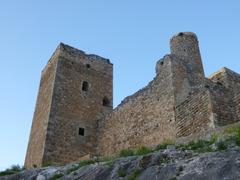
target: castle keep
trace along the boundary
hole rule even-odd
[[[25,162],[25,167],[40,166],[49,163],[63,164],[80,160],[84,157],[115,154],[123,149],[134,148],[141,146],[154,146],[165,140],[203,134],[208,131],[240,120],[240,75],[228,69],[224,68],[207,78],[205,77],[197,38],[194,33],[187,32],[174,35],[170,41],[171,53],[159,60],[156,65],[156,77],[145,87],[134,94],[126,98],[114,109],[112,108],[113,96],[113,66],[109,60],[95,55],[87,54],[82,51],[61,43],[52,56],[42,72],[39,90]]]

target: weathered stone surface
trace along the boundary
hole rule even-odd
[[[174,106],[174,90],[172,87],[172,81],[171,58],[167,57],[163,58],[164,63],[155,79],[147,86],[132,96],[126,98],[120,105],[104,118],[99,127],[99,154],[104,154],[104,155],[116,153],[122,149],[135,148],[144,145],[154,146],[165,139],[175,139],[175,129]]]
[[[88,55],[81,51],[63,44],[60,44],[53,56],[44,70],[42,76],[36,110],[33,121],[33,126],[31,132],[28,151],[26,157],[25,167],[32,167],[35,165],[40,166],[44,164],[50,164],[54,163],[61,164],[77,161],[83,156],[95,153],[97,128],[97,121],[106,113],[112,111],[112,65],[108,60],[95,55]],[[80,130],[81,127],[83,135],[79,134]]]
[[[222,68],[222,69],[210,76],[208,81],[207,82],[209,88],[212,96],[213,112],[216,116],[215,120],[215,124],[219,126],[221,126],[225,125],[239,121],[239,105],[240,101],[239,97],[240,93],[240,75],[226,68]]]
[[[54,85],[56,68],[56,59],[58,55],[60,50],[58,48],[54,54],[53,53],[52,59],[47,65],[43,71],[42,72],[41,79],[37,101],[33,119],[29,141],[25,163],[26,168],[27,167],[31,167],[34,165],[40,166],[42,163],[43,156],[47,130],[48,126],[48,123],[51,110],[51,104]]]
[[[138,156],[116,159],[112,165],[104,163],[98,163],[82,167],[71,172],[68,170],[74,165],[70,165],[59,167],[51,167],[36,169],[30,169],[15,175],[0,178],[2,180],[20,180],[29,179],[46,180],[54,177],[58,174],[61,174],[60,180],[63,179],[71,180],[75,179],[88,180],[127,180],[138,169],[138,175],[135,179],[142,180],[150,179],[153,180],[171,180],[175,179],[184,180],[235,180],[240,178],[240,148],[234,147],[225,151],[199,154],[193,153],[192,151],[186,150],[187,151],[168,149],[142,156]]]

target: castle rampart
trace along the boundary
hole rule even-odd
[[[217,128],[240,120],[240,75],[226,68],[222,69],[208,78],[205,77],[197,38],[194,33],[187,32],[174,35],[170,42],[171,52],[156,63],[156,76],[148,85],[132,95],[126,98],[116,108],[112,110],[112,65],[109,60],[95,55],[89,55],[81,51],[66,45],[60,44],[42,73],[42,77],[33,122],[25,164],[26,168],[35,165],[40,166],[48,162],[60,164],[76,161],[86,156],[112,155],[117,153],[123,149],[134,148],[141,146],[154,146],[168,139],[176,140],[179,138],[191,136],[197,137]]]
[[[170,139],[174,138],[175,125],[174,112],[174,95],[172,83],[172,79],[171,58],[165,57],[160,63],[161,67],[158,67],[158,73],[154,80],[150,82],[148,86],[131,96],[126,98],[120,105],[104,118],[103,123],[100,127],[99,140],[99,154],[104,155],[116,153],[122,149],[135,148],[141,145],[153,145],[166,139]]]

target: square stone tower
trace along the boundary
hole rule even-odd
[[[41,80],[39,90],[31,131],[25,162],[25,167],[40,166],[47,164],[52,164],[56,163],[61,164],[78,161],[80,157],[87,155],[95,154],[97,137],[96,137],[98,122],[105,114],[112,111],[112,96],[113,66],[108,59],[103,58],[96,55],[90,55],[86,54],[82,51],[61,43],[58,47],[42,72]]]

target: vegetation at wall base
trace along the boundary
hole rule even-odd
[[[175,149],[183,151],[187,151],[189,150],[197,154],[201,153],[205,153],[219,151],[224,151],[229,148],[240,148],[240,124],[236,125],[230,126],[218,133],[213,133],[210,138],[206,139],[200,139],[194,140],[184,144],[179,144],[172,142],[174,141],[167,140],[160,144],[156,147],[149,148],[149,147],[142,146],[138,148],[134,149],[126,149],[121,151],[118,156],[97,157],[94,159],[87,160],[83,160],[78,163],[71,166],[64,172],[57,172],[53,175],[51,179],[57,179],[65,175],[70,173],[77,174],[77,170],[85,166],[97,163],[99,163],[105,166],[112,166],[119,158],[132,156],[141,156],[146,155],[152,153],[156,151],[161,151],[162,154],[158,162],[160,166],[165,165],[170,163],[174,163],[174,159],[171,158],[166,150],[170,150]],[[120,168],[117,173],[119,177],[127,177],[127,179],[133,180],[137,178],[141,173],[143,169],[136,169],[131,172],[127,172],[124,168],[122,169]],[[24,168],[18,165],[14,165],[4,171],[0,172],[0,176],[5,176],[15,174],[20,172],[24,170]],[[179,166],[178,170],[173,178],[179,176],[185,167]],[[48,165],[54,165],[48,162],[47,166]]]
[[[128,180],[136,180],[136,178],[140,175],[142,171],[139,169],[137,169],[133,171],[128,178]]]
[[[121,169],[119,169],[118,172],[118,176],[120,177],[124,177],[128,174],[127,173],[125,170]]]
[[[145,155],[150,153],[154,151],[153,150],[147,147],[143,146],[140,147],[136,150],[134,154],[137,155]]]
[[[128,149],[124,149],[120,151],[119,157],[123,157],[134,156],[135,155],[134,150]]]
[[[173,145],[176,143],[174,141],[167,139],[168,140],[164,140],[163,143],[160,144],[156,146],[157,147],[153,150],[157,151],[160,150],[165,149],[168,147],[166,146]]]
[[[0,176],[3,176],[15,174],[20,172],[24,170],[24,168],[18,165],[12,165],[11,167],[6,169],[6,170],[0,172]]]
[[[51,180],[56,180],[64,176],[64,174],[62,173],[58,173],[56,174],[49,179]]]

